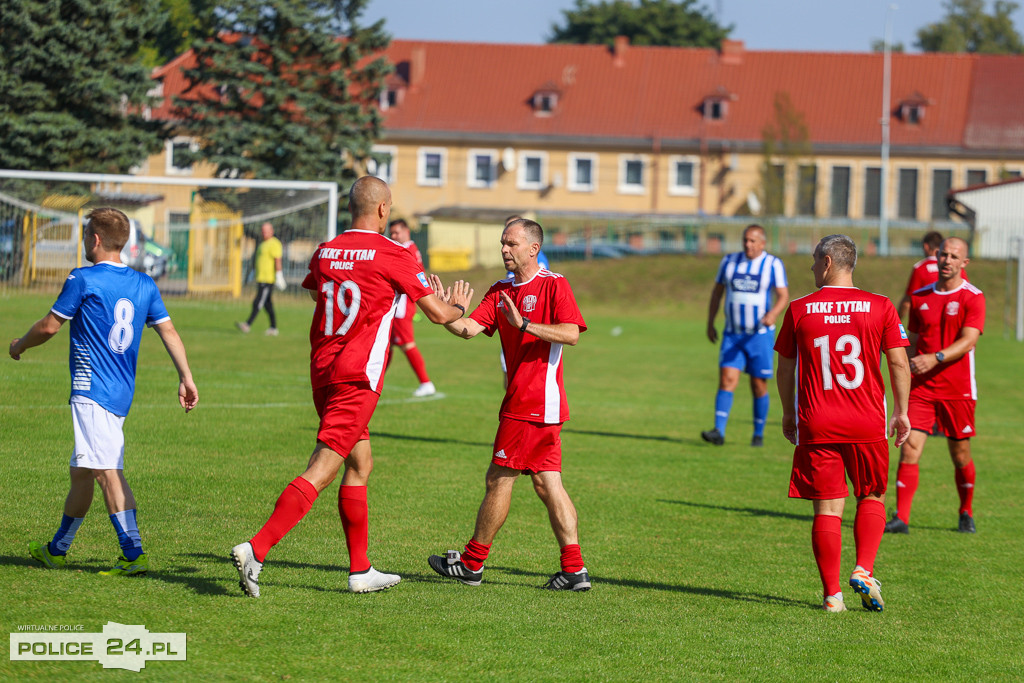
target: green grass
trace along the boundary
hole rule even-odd
[[[27,624],[82,624],[86,632],[99,632],[107,620],[189,635],[187,662],[150,662],[140,675],[162,679],[524,680],[759,679],[839,680],[1012,679],[1024,676],[1020,549],[1024,464],[1018,454],[1024,348],[1002,337],[1003,264],[972,264],[972,279],[989,292],[989,328],[978,349],[977,536],[956,534],[956,491],[944,442],[933,438],[926,447],[910,536],[884,537],[876,568],[886,600],[885,613],[867,613],[849,588],[845,615],[820,613],[820,586],[810,549],[810,503],[786,499],[791,448],[781,435],[775,395],[764,450],[748,448],[750,397],[739,391],[725,447],[707,447],[698,436],[711,422],[718,350],[703,337],[703,311],[717,259],[664,258],[564,265],[591,328],[564,357],[572,418],[563,431],[565,483],[579,510],[582,549],[595,589],[570,596],[537,589],[558,566],[558,551],[543,508],[526,480],[517,485],[510,517],[497,539],[480,588],[442,582],[427,566],[425,556],[466,543],[480,499],[502,391],[495,340],[460,341],[426,322],[416,325],[419,343],[444,400],[408,403],[415,380],[403,358],[396,358],[371,427],[376,468],[370,482],[371,561],[403,576],[402,584],[380,595],[347,594],[346,554],[332,485],[300,525],[272,551],[261,579],[262,599],[243,599],[227,550],[259,529],[285,484],[304,469],[317,426],[308,388],[308,301],[279,301],[281,336],[241,335],[231,325],[247,311],[248,301],[167,300],[185,342],[200,391],[200,406],[188,416],[176,404],[176,376],[155,334],[145,334],[135,405],[126,424],[126,472],[139,501],[140,527],[154,568],[146,579],[108,579],[96,573],[110,566],[118,549],[99,496],[69,555],[75,569],[47,572],[27,557],[26,542],[52,537],[67,488],[66,466],[72,438],[67,406],[67,332],[16,362],[0,359],[0,621],[10,633]],[[14,662],[0,659],[0,678],[136,677],[86,662]],[[52,304],[53,294],[0,292],[0,340],[18,336]],[[910,260],[863,263],[857,277],[868,289],[898,295]],[[793,256],[788,264],[795,297],[809,288],[808,264]],[[844,525],[844,574],[853,567],[852,504]],[[469,273],[479,297],[491,274]]]

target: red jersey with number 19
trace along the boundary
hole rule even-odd
[[[797,445],[824,443],[870,443],[885,439],[887,426],[884,383],[880,369],[881,351],[910,345],[891,300],[886,297],[851,287],[828,287],[790,302],[774,349],[786,358],[797,358]]]
[[[372,391],[380,392],[390,344],[391,328],[401,293],[414,302],[433,292],[422,269],[409,251],[390,239],[376,232],[352,229],[342,233],[332,240],[322,244],[314,252],[303,287],[317,292],[317,301],[310,331],[311,355],[311,384],[314,389],[331,384],[343,382],[365,383]]]
[[[541,268],[535,276],[525,283],[515,284],[511,277],[493,284],[470,317],[484,327],[484,333],[491,337],[498,330],[507,367],[508,386],[500,410],[500,416],[521,420],[551,424],[562,423],[570,418],[563,382],[562,363],[562,344],[549,342],[513,327],[505,317],[499,291],[508,294],[522,315],[537,323],[546,324],[572,323],[578,326],[581,333],[587,329],[569,284],[563,276]]]

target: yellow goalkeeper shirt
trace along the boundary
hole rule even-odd
[[[282,258],[283,251],[281,242],[276,237],[272,237],[261,242],[257,247],[255,259],[255,279],[257,283],[274,284],[276,273],[276,267],[275,263],[276,259]]]

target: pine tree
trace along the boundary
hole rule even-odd
[[[160,124],[146,121],[143,115],[152,83],[147,70],[137,60],[138,44],[148,37],[156,21],[143,2],[135,9],[118,0],[52,0],[48,2],[26,2],[22,0],[0,0],[0,167],[32,170],[123,173],[161,147]]]
[[[354,177],[351,160],[367,158],[373,141],[379,137],[381,123],[378,102],[384,79],[393,67],[382,57],[372,58],[390,42],[381,21],[367,28],[359,27],[358,20],[368,0],[280,0],[271,6],[260,0],[237,0],[219,6],[217,38],[193,44],[197,65],[185,73],[191,84],[175,105],[181,118],[180,132],[195,137],[200,146],[192,156],[215,164],[219,176],[241,175],[265,178],[345,181]]]

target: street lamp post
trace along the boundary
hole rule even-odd
[[[881,128],[881,146],[880,193],[879,254],[886,257],[889,253],[888,218],[888,187],[891,105],[891,48],[892,12],[899,8],[894,4],[890,4],[887,10],[883,48],[883,82]]]

